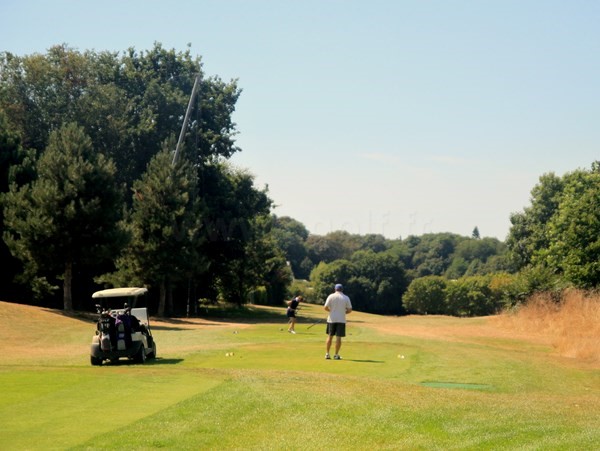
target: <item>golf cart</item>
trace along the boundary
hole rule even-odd
[[[126,287],[102,290],[93,293],[92,298],[97,301],[96,308],[99,315],[95,334],[92,338],[91,351],[91,365],[102,365],[105,360],[115,363],[121,358],[127,358],[143,364],[147,358],[156,358],[156,346],[150,329],[148,312],[146,307],[136,307],[139,297],[147,293],[147,288]]]

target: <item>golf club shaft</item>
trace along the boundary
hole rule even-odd
[[[318,324],[323,322],[323,320],[320,320],[310,325],[307,329],[309,329]]]

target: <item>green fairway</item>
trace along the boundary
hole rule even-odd
[[[263,314],[227,320],[184,319],[154,323],[153,331],[158,347],[158,359],[139,366],[125,361],[93,368],[89,361],[89,346],[95,325],[88,319],[60,315],[53,311],[0,303],[0,450],[74,449],[424,449],[537,449],[592,450],[600,447],[600,372],[596,365],[556,356],[546,344],[497,333],[485,318],[467,319],[436,317],[381,317],[354,312],[349,318],[348,334],[342,347],[342,361],[324,360],[324,324],[308,327],[323,316],[322,306],[305,306],[294,335],[287,333],[284,308],[257,308]]]

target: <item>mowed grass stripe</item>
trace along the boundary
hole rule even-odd
[[[104,367],[95,372],[86,369],[64,370],[41,369],[0,374],[0,378],[3,394],[0,404],[0,449],[65,449],[93,436],[109,434],[116,428],[131,424],[145,417],[149,416],[199,392],[209,389],[222,382],[205,375],[183,372],[155,372],[150,367],[138,368],[114,368]]]
[[[555,406],[553,399],[539,399],[535,402],[516,396],[429,389],[387,380],[370,381],[366,385],[364,379],[337,375],[245,370],[229,372],[226,382],[134,424],[110,433],[112,443],[100,442],[101,436],[82,445],[76,449],[158,448],[177,449],[319,449],[323,447],[337,449],[364,449],[371,446],[380,449],[511,449],[527,444],[533,449],[570,447],[579,444],[592,445],[598,436],[585,414],[572,406],[569,413],[576,427],[557,424],[554,414],[563,409]]]

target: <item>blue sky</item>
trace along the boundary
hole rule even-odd
[[[239,132],[237,143],[243,150],[231,160],[254,175],[259,188],[267,185],[278,216],[292,216],[317,235],[340,229],[359,234],[380,233],[391,239],[432,232],[451,232],[469,236],[476,225],[482,235],[505,239],[510,226],[509,215],[529,206],[530,192],[542,174],[554,171],[558,176],[600,160],[600,1],[503,0],[493,1],[281,0],[161,1],[1,0],[0,50],[22,55],[45,52],[50,46],[63,43],[80,50],[145,51],[158,41],[166,48],[185,51],[190,43],[192,55],[202,57],[205,74],[238,80],[242,93],[234,116]]]

